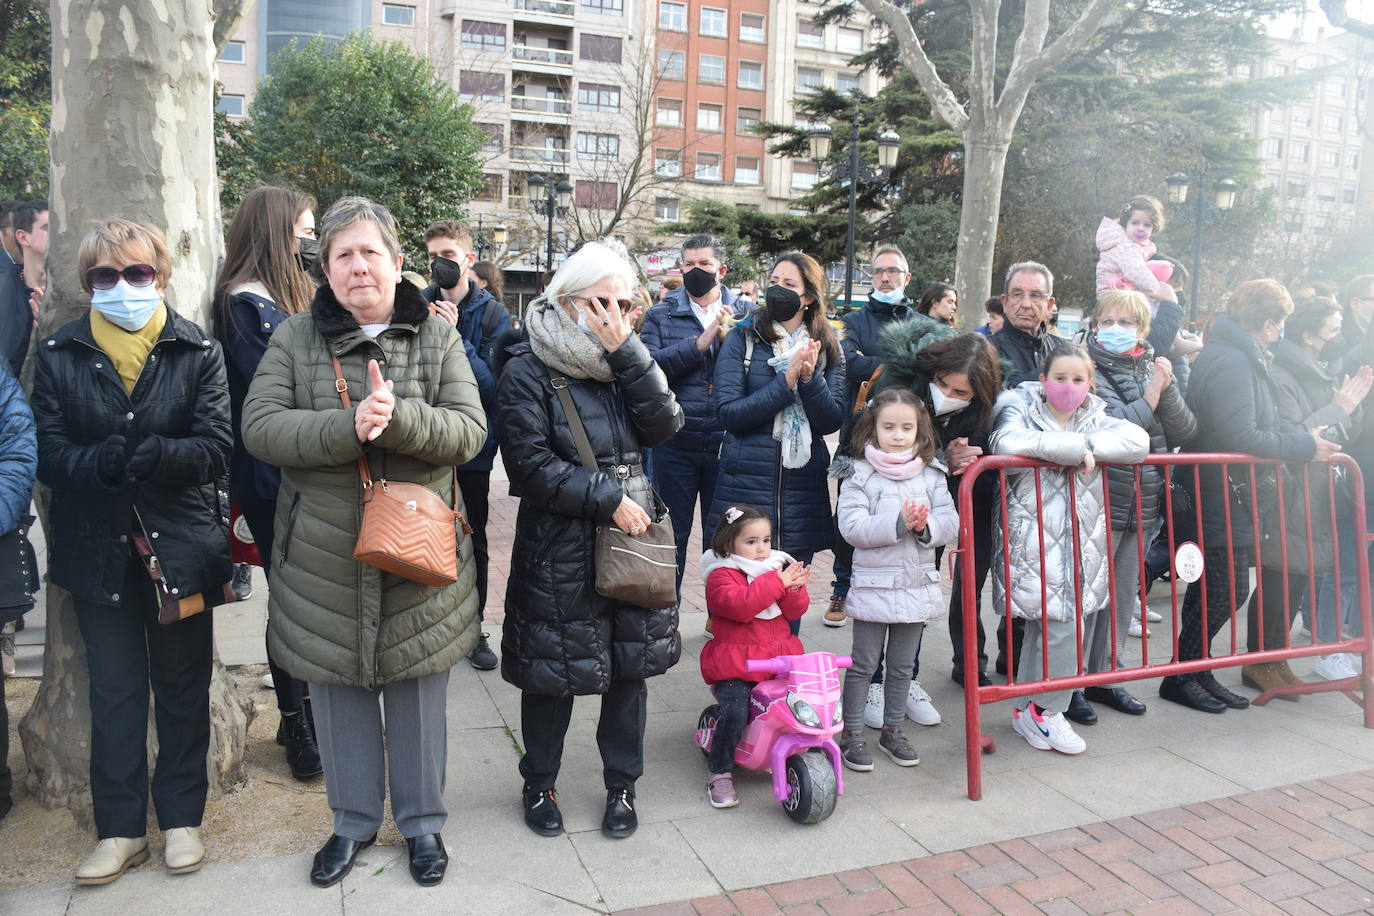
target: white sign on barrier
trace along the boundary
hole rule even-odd
[[[1194,542],[1184,542],[1177,547],[1174,559],[1174,574],[1176,579],[1190,584],[1197,581],[1201,578],[1204,568],[1204,559],[1203,554],[1199,547]]]

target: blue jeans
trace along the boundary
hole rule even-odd
[[[688,545],[699,498],[702,532],[702,551],[709,544],[712,533],[705,530],[707,515],[713,500],[719,465],[717,452],[699,449],[687,450],[681,449],[669,443],[653,448],[651,479],[671,514],[677,551],[677,585],[680,593],[681,582],[685,569]]]
[[[1339,579],[1341,608],[1339,619],[1340,627],[1346,637],[1364,635],[1358,616],[1358,588],[1356,558],[1357,545],[1365,541],[1353,529],[1352,519],[1342,519],[1338,521],[1340,575]],[[1342,634],[1338,631],[1336,605],[1336,576],[1327,574],[1322,580],[1318,590],[1317,608],[1314,627],[1309,613],[1309,625],[1312,629],[1317,642],[1329,642],[1341,638]]]

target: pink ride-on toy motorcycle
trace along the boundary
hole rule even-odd
[[[736,749],[735,764],[748,769],[771,771],[775,795],[791,819],[808,825],[829,818],[843,789],[841,753],[834,737],[842,728],[842,680],[838,669],[850,667],[852,659],[821,651],[745,662],[749,673],[768,673],[774,676],[755,685],[751,692],[747,722]],[[705,708],[699,718],[695,741],[704,753],[709,752],[719,712],[718,704]]]

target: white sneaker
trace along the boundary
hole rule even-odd
[[[883,725],[884,697],[884,685],[880,683],[870,684],[864,709],[863,718],[865,726],[875,729],[881,729]]]
[[[1146,628],[1139,617],[1133,617],[1129,626],[1128,635],[1133,638],[1141,638],[1146,631]]]
[[[1333,681],[1359,677],[1361,672],[1353,654],[1343,653],[1334,653],[1320,657],[1314,667],[1314,675],[1324,680]]]
[[[914,722],[923,726],[933,726],[941,723],[941,716],[933,705],[929,696],[917,681],[913,680],[910,685],[907,699],[905,705],[906,715]]]
[[[274,688],[274,682],[273,675],[269,672],[261,676],[261,681],[264,686],[270,689]]]
[[[1146,612],[1146,618],[1149,623],[1158,623],[1163,621],[1163,616],[1159,613],[1153,610],[1147,609]]]
[[[1033,705],[1024,710],[1015,710],[1013,716],[1013,728],[1027,740],[1035,749],[1047,750],[1052,749],[1068,755],[1075,755],[1083,752],[1086,748],[1086,743],[1074,730],[1061,713],[1036,714]]]

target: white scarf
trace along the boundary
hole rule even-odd
[[[797,469],[805,467],[811,458],[812,436],[799,391],[794,391],[792,402],[775,416],[772,433],[773,438],[781,443],[781,460],[784,468]],[[789,364],[811,340],[805,323],[800,324],[795,332],[790,334],[779,324],[775,322],[772,327],[777,337],[772,346],[774,354],[767,362],[780,375],[785,375]],[[821,371],[818,364],[816,371]]]
[[[722,568],[732,568],[745,573],[747,582],[751,584],[759,577],[770,572],[780,572],[785,564],[796,562],[787,552],[772,550],[768,558],[761,561],[749,559],[737,554],[732,554],[728,557],[721,558],[712,550],[708,550],[702,556],[700,562],[701,579],[705,583],[713,571]],[[775,602],[756,615],[757,619],[771,619],[781,616],[781,610]]]

